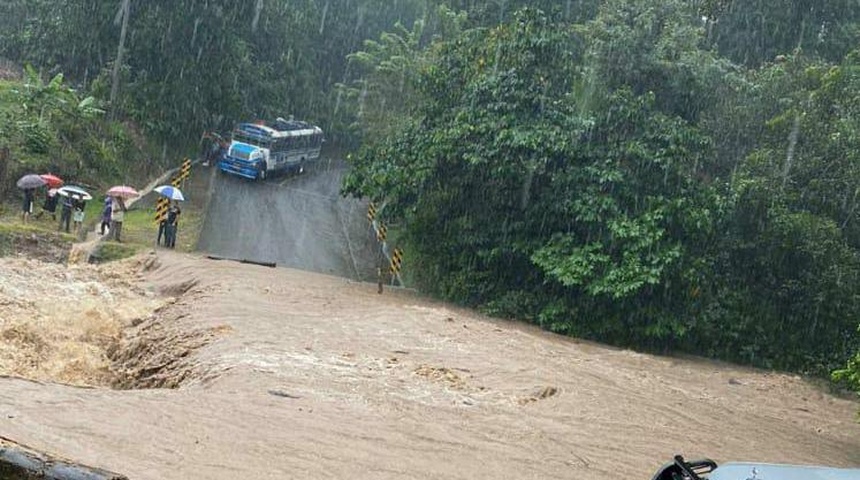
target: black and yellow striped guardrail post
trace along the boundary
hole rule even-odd
[[[169,200],[165,197],[159,197],[156,204],[155,223],[157,225],[166,218],[167,211],[169,207]]]
[[[391,256],[389,272],[395,276],[399,275],[402,265],[402,261],[403,251],[399,248],[395,248],[393,251]]]
[[[191,169],[192,164],[190,159],[186,158],[183,162],[180,168],[179,173],[177,177],[179,180],[180,184],[186,180],[187,180],[190,175]]]
[[[391,277],[391,282],[393,286],[396,282],[402,286],[403,282],[400,276],[402,264],[403,250],[396,248],[390,252],[387,240],[388,227],[380,220],[380,214],[385,206],[379,207],[373,202],[369,202],[366,216],[375,234],[376,238],[380,244],[379,268],[377,269],[378,285],[378,293],[382,293],[385,274]]]
[[[374,221],[376,214],[376,208],[375,203],[371,202],[368,207],[367,218],[371,223]]]

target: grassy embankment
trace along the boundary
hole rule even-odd
[[[38,219],[33,217],[27,223],[23,223],[20,214],[20,207],[16,204],[6,203],[0,212],[0,255],[9,255],[21,250],[18,246],[27,238],[35,235],[41,239],[52,238],[51,244],[65,243],[70,246],[73,242],[93,240],[99,238],[99,226],[101,211],[103,204],[100,198],[87,203],[85,210],[84,235],[74,231],[69,234],[59,231],[59,214],[54,221],[48,213]],[[152,193],[136,204],[126,213],[122,235],[122,244],[111,240],[100,242],[95,255],[98,261],[109,261],[127,257],[147,249],[156,248],[157,226],[154,221],[155,211],[153,197],[158,194]],[[181,203],[182,212],[176,247],[178,251],[191,251],[195,248],[203,220],[202,202],[190,202]],[[37,205],[35,212],[41,211],[41,205]]]
[[[31,72],[23,77],[0,80],[0,143],[6,153],[0,159],[0,254],[37,253],[32,247],[42,244],[58,244],[99,239],[98,227],[105,191],[112,185],[127,183],[139,189],[144,188],[145,180],[155,177],[172,163],[181,161],[178,157],[164,165],[151,159],[158,158],[157,150],[134,123],[127,120],[112,120],[105,115],[99,101],[66,85],[59,75],[48,81]],[[55,173],[71,184],[84,186],[95,198],[86,204],[84,231],[71,235],[58,233],[59,222],[48,215],[23,224],[20,214],[21,191],[15,187],[16,180],[24,173]],[[154,247],[157,230],[154,220],[154,192],[134,205],[126,218],[122,245],[112,242],[98,242],[98,259],[105,260],[126,257],[144,249]],[[194,247],[201,222],[202,203],[185,202],[176,249],[187,251]],[[33,211],[40,212],[45,193],[45,188],[38,190]]]

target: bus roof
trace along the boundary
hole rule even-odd
[[[300,136],[306,136],[323,133],[319,127],[308,124],[304,122],[293,122],[300,123],[302,128],[290,129],[276,129],[269,125],[252,123],[241,123],[236,126],[236,130],[251,135],[264,138],[280,138]]]

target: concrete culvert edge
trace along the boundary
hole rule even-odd
[[[0,479],[21,480],[40,478],[47,478],[57,480],[128,480],[127,476],[98,468],[80,464],[73,461],[58,458],[41,452],[7,438],[0,436]]]

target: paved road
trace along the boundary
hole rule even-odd
[[[273,177],[264,182],[256,182],[221,173],[211,168],[210,197],[198,247],[201,251],[224,257],[274,263],[280,266],[334,275],[357,280],[373,280],[376,276],[376,263],[379,259],[379,250],[365,216],[367,206],[355,200],[342,198],[338,192],[346,168],[342,162],[323,158],[312,164],[303,174]]]

